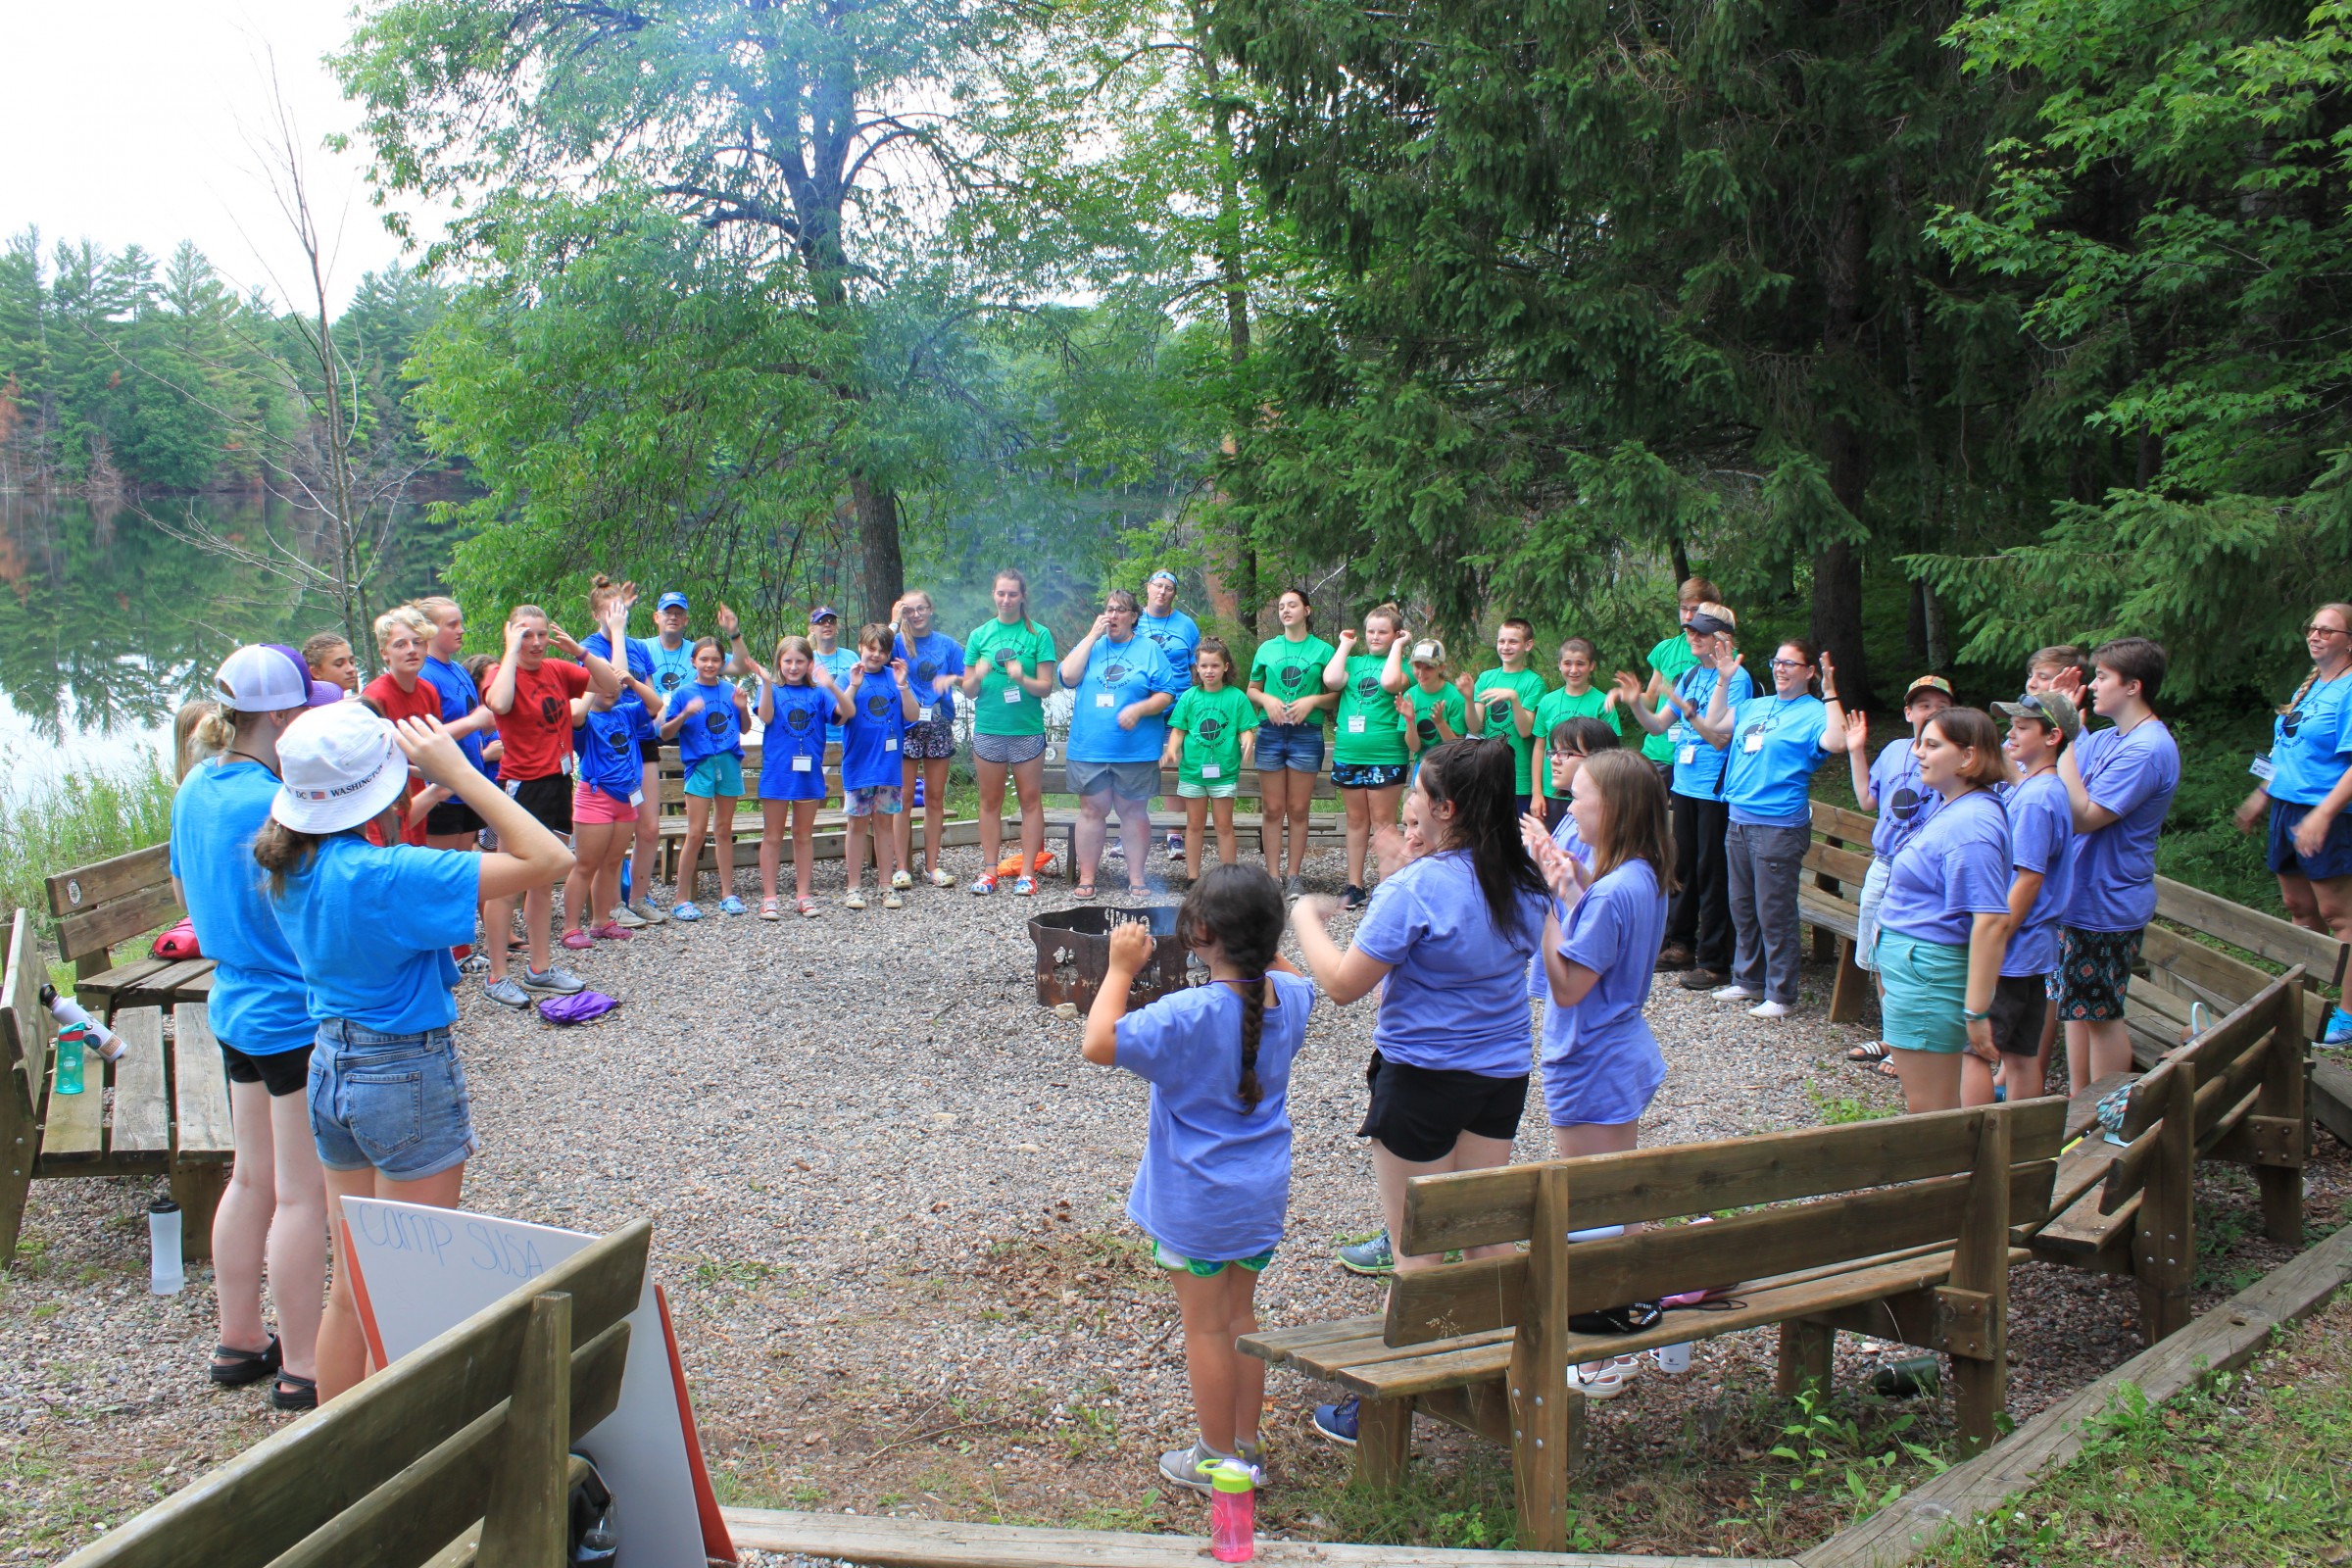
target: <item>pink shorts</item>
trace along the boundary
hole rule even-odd
[[[587,825],[634,822],[637,815],[637,806],[582,782],[576,786],[572,803],[572,818],[575,825]]]

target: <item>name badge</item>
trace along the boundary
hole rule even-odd
[[[632,791],[628,799],[628,804],[633,808],[640,806],[643,800],[643,790]]]
[[[900,742],[895,738],[890,738],[885,741],[885,753],[897,753],[900,749]]]
[[[810,772],[812,765],[812,759],[804,755],[791,758],[791,770],[797,772]]]
[[[1095,707],[1105,710],[1115,707],[1115,695],[1109,692],[1098,692]]]
[[[1200,770],[1200,777],[1204,779],[1216,779],[1221,777],[1221,765],[1214,763],[1203,763]]]
[[[1017,705],[1022,699],[1022,691],[1017,685],[1008,683],[1003,694],[1003,699],[1005,703]]]
[[[1760,753],[1763,748],[1764,737],[1761,732],[1747,734],[1743,741],[1742,750],[1745,754],[1752,755]]]
[[[929,706],[923,706],[918,709],[918,721],[927,723],[933,720],[933,708]]]
[[[1366,732],[1366,724],[1365,717],[1359,714],[1349,716],[1348,725],[1348,732],[1352,734],[1362,734]]]
[[[2274,779],[2275,767],[2272,758],[2266,753],[2255,755],[2247,771],[2266,783]]]
[[[1696,759],[1696,745],[1686,744],[1680,748],[1677,754],[1678,764],[1685,765],[1690,765],[1694,763]]]

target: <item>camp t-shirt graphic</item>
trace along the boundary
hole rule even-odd
[[[1337,736],[1333,755],[1335,762],[1346,765],[1402,765],[1408,755],[1403,719],[1396,708],[1396,697],[1383,689],[1381,682],[1387,663],[1386,655],[1361,654],[1348,658],[1346,668],[1347,680],[1336,714]]]
[[[1232,785],[1241,769],[1241,740],[1244,732],[1257,726],[1260,714],[1246,693],[1230,685],[1212,692],[1196,685],[1184,693],[1169,713],[1168,728],[1186,733],[1179,767],[1179,783],[1200,786]]]
[[[1267,694],[1283,702],[1291,702],[1323,694],[1322,671],[1336,653],[1332,646],[1320,638],[1310,637],[1295,642],[1281,636],[1261,642],[1252,660],[1250,679]],[[1299,721],[1321,725],[1326,710],[1318,708]]]

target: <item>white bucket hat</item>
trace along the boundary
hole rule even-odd
[[[410,776],[407,760],[395,742],[391,724],[361,703],[337,703],[305,712],[286,729],[277,744],[281,788],[271,804],[271,816],[291,829],[312,834],[329,834],[368,823],[402,797]]]

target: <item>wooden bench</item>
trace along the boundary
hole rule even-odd
[[[1585,1396],[1566,1383],[1571,1364],[1767,1325],[1781,1325],[1780,1392],[1826,1386],[1838,1328],[1938,1349],[1952,1356],[1958,1423],[1972,1445],[1991,1444],[2005,1400],[2006,1295],[2014,1226],[2038,1224],[2047,1213],[2068,1104],[2056,1097],[1998,1106],[1420,1178],[1408,1183],[1398,1252],[1417,1255],[1527,1241],[1525,1252],[1394,1274],[1386,1314],[1258,1333],[1238,1342],[1243,1351],[1339,1383],[1360,1397],[1357,1478],[1384,1487],[1401,1475],[1415,1408],[1511,1447],[1522,1549],[1565,1550],[1567,1481],[1577,1462]],[[1669,1311],[1657,1327],[1631,1335],[1578,1335],[1570,1316],[1715,1285],[1738,1285],[1730,1306]],[[1617,1239],[1567,1244],[1570,1230],[1642,1224],[1653,1226]],[[1667,1223],[1730,1209],[1747,1210],[1702,1225]]]
[[[1246,853],[1244,846],[1254,841],[1255,853],[1262,858],[1266,852],[1267,829],[1262,810],[1262,775],[1252,767],[1237,778],[1233,819],[1238,853]],[[1149,813],[1155,844],[1166,832],[1183,829],[1188,819],[1178,796],[1179,775],[1175,769],[1162,769],[1158,795],[1177,808],[1161,808]],[[1069,874],[1075,863],[1075,834],[1079,811],[1069,808],[1049,808],[1045,813],[1049,845],[1058,839],[1064,874]],[[1345,843],[1345,813],[1317,810],[1308,815],[1307,840],[1310,849]],[[1069,795],[1066,760],[1047,763],[1042,792],[1046,796]],[[1316,775],[1311,800],[1336,801],[1340,796],[1327,771]],[[1007,818],[1006,836],[1017,844],[1017,804],[1007,786],[1007,806],[1016,815]],[[1214,813],[1204,823],[1204,858],[1214,858]],[[1108,832],[1108,843],[1115,843],[1117,830],[1115,817]],[[1243,810],[1243,803],[1257,803],[1259,809]]]
[[[659,875],[674,882],[687,834],[685,773],[675,747],[663,747],[659,764],[662,812],[660,820]],[[748,811],[739,804],[737,818],[731,829],[737,868],[755,865],[763,822],[758,808],[756,780],[763,750],[757,740],[743,744]],[[812,858],[823,860],[844,858],[847,820],[837,806],[831,802],[818,812],[812,840]],[[970,819],[942,821],[942,847],[977,844],[977,823]],[[699,869],[716,873],[715,835],[721,825],[712,819]],[[914,818],[912,844],[919,848],[925,841],[926,825],[920,812]],[[839,746],[827,747],[824,766],[838,775]],[[783,858],[790,864],[789,848]]]
[[[109,1019],[117,1007],[137,1005],[170,1006],[185,1002],[203,1003],[209,993],[214,965],[209,958],[175,961],[143,956],[115,968],[111,952],[116,945],[173,923],[185,912],[172,888],[168,842],[46,877],[48,910],[55,923],[60,956],[75,965],[75,999],[96,1016]]]
[[[645,1271],[651,1227],[641,1219],[598,1242],[380,1371],[352,1391],[201,1477],[66,1559],[66,1568],[314,1568],[362,1563],[387,1568],[455,1568],[471,1563],[556,1565],[568,1559],[568,1491],[581,1472],[570,1447],[615,1409]]]
[[[1855,962],[1861,890],[1872,859],[1871,837],[1876,818],[1866,813],[1817,801],[1812,806],[1813,840],[1801,863],[1811,880],[1799,882],[1798,918],[1815,929],[1816,956],[1837,964],[1829,1014],[1834,1023],[1859,1022],[1872,989],[1869,975]]]
[[[2299,1247],[2303,1228],[2302,1183],[2310,1127],[2305,1092],[2302,972],[2296,969],[2275,979],[2193,1040],[2165,1054],[2145,1076],[2118,1075],[2093,1085],[2069,1104],[2070,1146],[2059,1160],[2049,1221],[2026,1237],[2034,1258],[2104,1273],[2130,1274],[2139,1286],[2142,1333],[2150,1345],[2187,1326],[2197,1251],[2192,1171],[2200,1158],[2252,1169],[2260,1190],[2266,1236]],[[2128,1083],[2130,1095],[2118,1145],[2108,1142],[2094,1115],[2097,1100]]]
[[[27,911],[17,910],[9,928],[4,978],[0,978],[0,1262],[13,1257],[32,1179],[100,1176],[166,1176],[182,1212],[182,1250],[188,1260],[209,1258],[213,1216],[224,1187],[234,1147],[224,1064],[201,1002],[181,1002],[172,1007],[173,1028],[167,1042],[162,1007],[146,1004],[119,1007],[111,1022],[127,1046],[122,1060],[110,1066],[95,1052],[85,1052],[83,1092],[73,1096],[54,1093],[54,1017],[38,998],[47,974]]]

